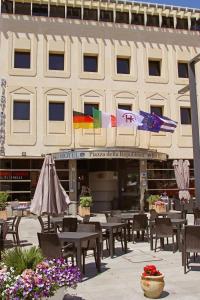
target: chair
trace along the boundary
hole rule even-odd
[[[85,273],[85,259],[88,250],[93,250],[95,260],[96,268],[98,268],[97,263],[97,256],[96,243],[96,239],[88,241],[83,241],[81,245],[83,260],[83,273]],[[77,227],[77,232],[96,232],[94,224],[78,224]]]
[[[173,200],[174,206],[174,210],[181,211],[182,210],[182,206],[179,199],[175,198]]]
[[[73,248],[72,244],[68,244],[64,246],[62,246],[59,238],[57,234],[58,233],[37,233],[39,245],[40,249],[41,247],[42,252],[45,257],[50,259],[54,258],[58,258],[62,257],[68,259],[66,258],[71,257],[72,261],[73,264],[74,262],[74,256],[76,256],[76,252],[75,248]]]
[[[175,231],[174,230],[172,225],[171,220],[170,218],[156,218],[155,221],[155,253],[157,249],[157,240],[159,239],[163,239],[163,244],[164,242],[164,238],[167,238],[172,237],[173,247],[173,254],[175,251],[175,246],[174,239],[174,235],[176,235]]]
[[[135,231],[138,232],[142,231],[143,237],[145,232],[146,232],[147,236],[148,240],[149,239],[148,230],[148,218],[146,214],[138,214],[133,216],[132,230],[132,234],[133,244],[134,242],[134,233]]]
[[[17,216],[13,219],[13,223],[9,226],[11,227],[8,226],[7,234],[11,234],[13,235],[13,239],[14,243],[17,243],[15,244],[20,245],[19,232],[19,224],[21,220],[21,216]]]
[[[119,229],[113,229],[113,233],[114,239],[115,241],[115,238],[120,240],[121,244],[122,250],[124,249],[123,242],[123,233],[121,228],[117,228]],[[121,222],[121,217],[119,216],[109,216],[106,218],[108,223],[121,223],[122,221]],[[107,233],[108,236],[109,234],[109,232],[105,232]]]
[[[55,229],[53,225],[48,223],[50,222],[46,219],[43,218],[45,217],[38,216],[38,220],[41,226],[41,232],[44,233],[53,232],[51,233],[55,232]]]
[[[68,217],[70,218],[63,218],[62,229],[63,232],[76,232],[77,230],[77,225],[78,221],[77,218],[73,217]]]
[[[155,210],[156,209],[151,209],[149,210],[150,216],[150,221],[153,221],[157,218],[158,214]]]
[[[101,256],[103,260],[103,242],[106,241],[106,246],[108,251],[108,240],[109,236],[107,232],[102,232],[102,230],[101,223],[97,221],[91,221],[87,223],[84,224],[90,224],[95,225],[95,232],[98,232],[100,236],[100,240],[101,252]]]
[[[195,208],[193,211],[194,217],[194,226],[196,224],[196,220],[199,219],[200,219],[200,209],[199,208]]]
[[[110,214],[110,216],[114,216],[112,217],[116,216],[120,217],[121,215],[121,210],[112,210]]]
[[[200,218],[197,218],[195,221],[195,225],[200,225]]]
[[[90,218],[90,215],[85,215],[83,218],[82,222],[85,223],[89,222]]]
[[[200,225],[186,225],[183,231],[183,245],[182,258],[184,269],[184,275],[186,272],[186,268],[189,268],[189,263],[188,258],[191,252],[194,253],[194,254],[200,252]],[[195,254],[194,256],[195,259]]]
[[[5,241],[6,235],[8,231],[8,226],[7,222],[2,222],[4,223],[0,225],[0,260],[1,258],[1,253],[5,248],[6,244],[5,246]]]
[[[15,201],[10,202],[11,209],[12,211],[12,215],[14,215],[15,208],[19,206],[20,202],[19,204],[19,200],[15,199]]]

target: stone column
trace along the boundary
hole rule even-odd
[[[147,160],[140,160],[140,210],[143,211],[144,211],[144,192],[146,191],[147,187]]]
[[[69,207],[69,211],[72,215],[76,215],[77,213],[78,204],[77,193],[77,161],[75,160],[69,160],[69,195],[71,202],[70,206]]]

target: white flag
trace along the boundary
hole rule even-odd
[[[138,113],[131,111],[127,110],[117,109],[117,127],[130,127],[128,128],[136,127],[142,125],[143,125],[142,122],[144,118],[143,116]]]

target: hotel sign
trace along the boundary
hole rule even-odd
[[[53,156],[55,160],[67,160],[88,159],[110,159],[114,158],[123,159],[150,159],[160,160],[164,160],[168,159],[166,154],[147,150],[146,151],[142,150],[118,150],[111,149],[113,150],[108,150],[103,150],[68,150],[57,153],[53,153]]]

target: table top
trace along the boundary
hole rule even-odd
[[[97,238],[99,237],[99,233],[93,232],[60,232],[62,233],[58,233],[58,235],[59,239],[69,241],[73,241],[73,242],[77,241],[81,241],[86,240]]]
[[[185,219],[175,219],[171,218],[171,222],[173,225],[177,225],[186,224],[187,220]],[[150,223],[154,224],[155,222],[155,220],[150,220]]]
[[[166,212],[156,213],[161,216],[166,216],[174,214],[181,214],[181,211],[168,211]]]
[[[115,228],[126,227],[126,224],[124,223],[113,223],[115,222],[111,223],[107,222],[108,223],[101,223],[101,227],[104,229]]]
[[[64,217],[53,217],[50,219],[51,223],[58,223],[62,222]]]
[[[24,206],[26,205],[20,205],[13,207],[12,210],[29,210],[30,209],[30,205],[28,206],[29,205]]]

